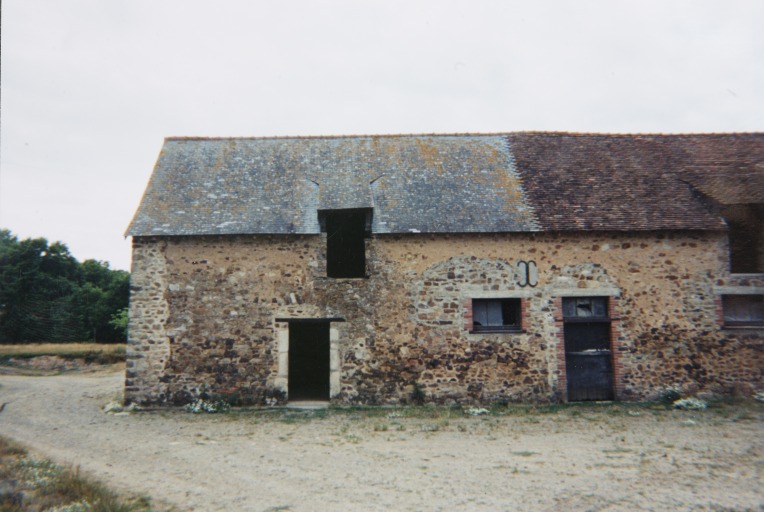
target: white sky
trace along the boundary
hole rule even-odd
[[[130,245],[122,236],[135,211],[165,136],[239,136],[494,132],[531,130],[618,132],[701,132],[764,131],[764,2],[757,0],[521,1],[449,0],[286,0],[282,1],[216,0],[3,0],[2,7],[0,194],[0,225],[20,236],[62,240],[80,261],[90,258],[109,261],[113,268],[129,269]]]

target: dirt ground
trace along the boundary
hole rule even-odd
[[[702,412],[666,411],[635,407],[569,408],[555,413],[473,417],[447,411],[436,418],[411,417],[390,411],[319,414],[309,419],[306,413],[244,412],[221,415],[197,415],[176,411],[105,414],[102,407],[119,395],[124,373],[115,367],[102,371],[46,376],[0,375],[0,403],[7,403],[0,415],[0,432],[61,463],[74,464],[117,490],[149,495],[160,505],[173,504],[177,510],[216,511],[362,511],[515,510],[542,511],[595,510],[764,510],[764,406],[723,407]]]

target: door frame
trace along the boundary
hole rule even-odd
[[[288,377],[288,399],[303,401],[328,401],[329,395],[330,356],[329,352],[330,342],[330,323],[325,321],[289,322],[289,350],[287,379]]]
[[[322,317],[316,318],[294,317],[285,318],[275,318],[275,335],[278,351],[277,374],[273,381],[273,387],[284,393],[289,402],[289,323],[314,322],[324,322],[329,323],[329,398],[330,401],[341,392],[340,375],[340,356],[339,352],[340,330],[332,322],[344,322],[344,318],[332,317]]]
[[[620,309],[621,292],[618,287],[606,285],[595,289],[567,288],[554,290],[554,320],[557,338],[557,372],[556,396],[563,402],[569,401],[564,331],[563,298],[596,297],[602,297],[607,298],[607,310],[610,321],[610,341],[613,400],[620,400],[624,396],[623,367],[622,357],[623,344],[626,339],[621,320],[617,313]]]

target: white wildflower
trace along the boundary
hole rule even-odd
[[[703,410],[707,408],[707,403],[700,399],[692,397],[693,398],[686,398],[674,401],[672,406],[676,409],[691,410]]]
[[[230,411],[230,405],[226,402],[221,400],[215,401],[209,401],[201,399],[197,399],[197,400],[185,406],[185,410],[194,414],[205,413],[222,413]]]

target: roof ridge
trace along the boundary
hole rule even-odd
[[[506,135],[520,134],[527,135],[563,135],[586,136],[628,137],[694,137],[721,136],[760,135],[764,135],[764,131],[749,131],[737,132],[733,131],[725,132],[677,132],[673,133],[669,132],[596,132],[558,131],[520,131],[508,133]]]
[[[541,131],[531,130],[529,131],[490,132],[419,133],[357,134],[315,135],[282,135],[260,136],[169,136],[165,137],[165,141],[240,140],[279,140],[312,139],[340,139],[363,138],[395,138],[418,137],[479,137],[525,135],[579,136],[610,137],[665,137],[670,138],[708,136],[764,136],[764,132],[680,132],[676,133],[656,132],[613,132]]]
[[[389,134],[358,134],[312,135],[284,135],[262,136],[240,136],[220,137],[216,136],[212,137],[208,136],[171,136],[165,137],[165,140],[265,140],[304,139],[337,139],[360,138],[392,138],[415,137],[457,137],[462,136],[466,137],[473,136],[506,136],[512,132],[496,133],[464,132],[466,133],[411,133]]]

